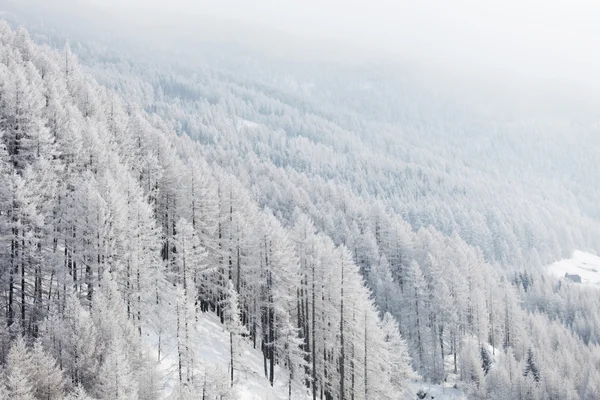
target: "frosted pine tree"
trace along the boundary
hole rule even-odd
[[[10,398],[17,400],[34,400],[34,386],[29,374],[33,362],[27,348],[23,337],[18,337],[13,343],[7,357],[6,384]]]
[[[540,382],[540,373],[536,362],[534,356],[533,350],[529,347],[527,354],[525,362],[525,366],[523,376],[527,377],[531,377],[535,382]]]
[[[132,365],[128,356],[128,351],[123,340],[119,336],[115,336],[111,342],[105,350],[104,359],[98,373],[96,387],[96,393],[99,399],[104,400],[120,399],[127,400],[138,400],[138,394],[137,389],[136,376],[132,369]]]
[[[60,367],[64,370],[70,386],[82,386],[88,390],[92,388],[98,369],[98,354],[97,331],[89,314],[81,305],[79,301],[73,293],[69,290],[64,310],[61,315],[51,316],[42,327],[45,345],[57,359]]]
[[[62,372],[58,367],[55,360],[44,350],[40,341],[38,339],[34,344],[30,351],[32,362],[32,366],[29,374],[34,390],[34,394],[37,399],[57,400],[62,398],[65,384],[65,380]]]
[[[229,332],[230,356],[230,375],[231,385],[233,385],[234,379],[234,369],[236,364],[240,361],[241,355],[241,345],[242,337],[247,334],[247,329],[241,324],[241,313],[238,300],[238,295],[231,280],[228,280],[227,295],[224,306],[224,319],[226,328]]]
[[[387,364],[390,369],[390,377],[392,384],[396,387],[399,392],[404,389],[408,380],[416,378],[417,376],[411,367],[411,359],[406,342],[402,337],[399,330],[397,322],[389,313],[385,313],[381,322],[381,330],[383,331],[386,350],[389,358]]]
[[[190,223],[181,217],[176,224],[176,234],[172,237],[175,248],[174,257],[176,270],[174,271],[176,284],[176,332],[178,356],[178,372],[179,380],[188,384],[193,384],[198,360],[195,354],[196,329],[195,324],[196,318],[194,305],[197,297],[197,288],[196,283],[204,278],[201,274],[205,272],[204,261],[206,254],[198,239],[197,235]]]
[[[81,386],[77,386],[73,391],[66,396],[64,400],[97,400],[87,394],[85,390]]]

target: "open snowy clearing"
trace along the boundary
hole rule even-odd
[[[417,393],[421,392],[425,395],[424,400],[429,400],[433,399],[438,400],[452,400],[467,399],[460,390],[447,385],[449,384],[443,385],[430,384],[422,382],[413,382],[409,384],[409,393],[411,394],[406,396],[407,399],[418,399]]]
[[[453,357],[449,355],[445,357],[445,370],[448,371],[445,382],[438,384],[433,384],[422,381],[413,381],[408,383],[409,388],[405,397],[405,399],[419,399],[418,393],[425,395],[424,400],[452,400],[467,399],[460,389],[455,388],[455,386],[459,381],[459,376],[451,372],[453,369]],[[493,348],[491,346],[487,346],[490,356],[493,352]]]
[[[287,372],[279,367],[275,369],[275,384],[272,388],[263,372],[263,358],[259,349],[254,349],[251,343],[244,341],[242,353],[242,357],[237,356],[238,364],[235,368],[234,375],[236,398],[242,400],[288,400],[288,389],[286,379],[276,379],[287,377]],[[229,333],[221,323],[216,315],[211,313],[201,313],[198,318],[197,331],[197,355],[212,375],[217,375],[229,380],[229,362],[230,358]],[[161,344],[161,360],[158,367],[163,380],[163,395],[167,398],[177,385],[177,357],[176,344],[173,340]],[[146,343],[151,349],[154,358],[157,359],[158,340],[157,336],[149,336]],[[308,399],[307,395],[296,390],[292,395],[292,399]]]
[[[572,275],[570,276],[577,275],[581,279],[581,283],[593,287],[600,288],[600,257],[594,255],[583,251],[576,250],[571,258],[558,261],[548,266],[548,272],[553,275],[560,278],[565,278],[565,274]],[[572,281],[577,277],[570,279]]]

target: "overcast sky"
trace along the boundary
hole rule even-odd
[[[252,25],[288,33],[300,38],[315,39],[330,46],[351,47],[356,54],[384,54],[388,57],[468,70],[479,69],[561,81],[600,85],[600,0],[335,0],[45,0],[49,2],[72,1],[92,3],[113,13],[124,15],[148,26],[165,17],[213,18]]]
[[[164,13],[194,15],[246,22],[293,34],[300,37],[326,40],[331,46],[337,42],[355,48],[357,52],[384,52],[390,56],[416,59],[466,68],[483,67],[507,71],[527,76],[532,75],[569,81],[600,77],[600,0],[381,0],[110,0],[88,0],[127,13],[155,17]]]

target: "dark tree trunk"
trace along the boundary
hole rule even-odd
[[[339,362],[340,378],[340,399],[343,400],[345,399],[345,359],[344,326],[344,267],[342,259],[341,272],[341,283],[340,294],[341,298],[340,307],[340,358]]]

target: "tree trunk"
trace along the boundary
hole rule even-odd
[[[342,259],[341,272],[341,282],[340,296],[341,301],[340,304],[340,361],[339,359],[340,367],[340,399],[343,400],[345,399],[345,355],[344,332],[344,267]]]
[[[21,251],[21,308],[21,323],[24,332],[26,329],[26,314],[25,295],[26,291],[25,270],[25,256],[24,252],[25,244],[24,236],[22,240]]]
[[[18,264],[17,260],[18,248],[18,242],[15,238],[18,233],[17,229],[13,227],[13,238],[11,241],[11,266],[9,280],[9,298],[8,307],[7,326],[9,327],[13,325],[14,319],[14,284],[15,276],[18,272]]]
[[[182,354],[180,330],[180,318],[179,301],[177,301],[177,308],[176,312],[177,324],[177,336],[178,358],[178,374],[180,384],[183,380],[182,371]]]
[[[233,333],[230,332],[230,369],[231,367],[230,374],[231,385],[233,388],[234,374],[234,357],[233,338]]]
[[[316,296],[315,289],[315,266],[313,262],[312,269],[312,321],[311,325],[312,341],[312,388],[313,400],[316,400],[316,394],[317,396],[316,387],[317,383],[316,368],[316,343],[315,338],[316,334],[315,323],[316,319],[315,314],[315,300]]]

